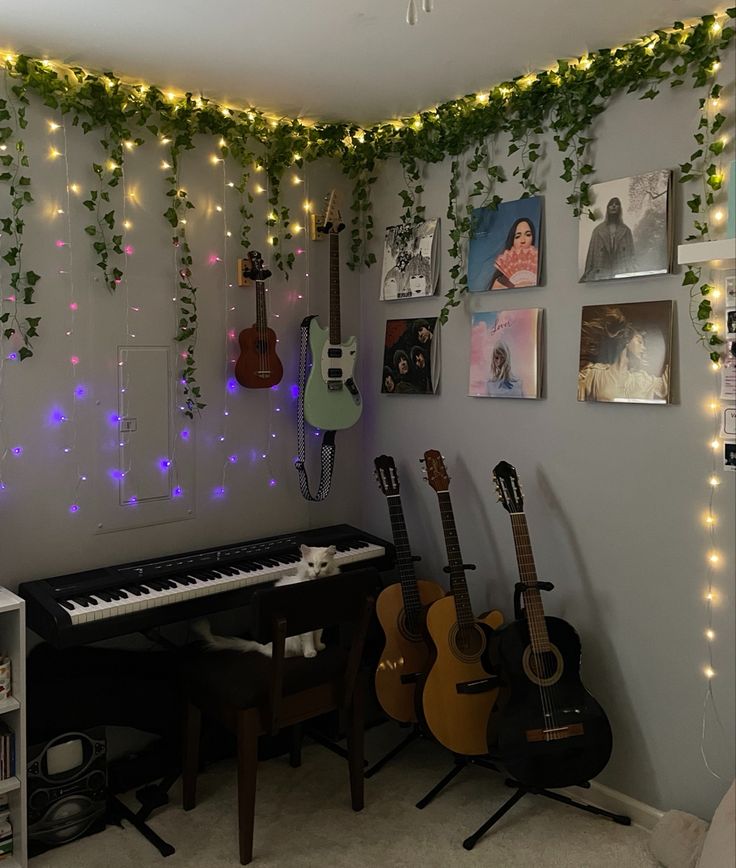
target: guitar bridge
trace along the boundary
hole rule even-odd
[[[564,726],[530,730],[526,730],[526,738],[528,742],[550,741],[561,740],[567,738],[584,735],[584,726],[581,722]]]

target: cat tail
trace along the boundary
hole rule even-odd
[[[204,640],[208,648],[212,650],[236,650],[244,653],[252,651],[260,651],[262,654],[264,646],[254,641],[240,638],[216,635],[212,633],[209,621],[206,619],[200,619],[192,623],[192,629],[200,638]]]

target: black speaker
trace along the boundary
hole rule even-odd
[[[47,850],[104,829],[107,799],[107,769],[105,727],[98,727],[84,731],[64,733],[45,743],[29,747],[27,770],[28,792],[28,843],[29,855],[34,856]]]

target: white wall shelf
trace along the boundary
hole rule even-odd
[[[0,652],[9,656],[12,668],[12,695],[0,703],[0,718],[15,734],[15,775],[0,782],[0,795],[7,795],[13,832],[13,854],[0,863],[5,868],[28,868],[27,841],[26,722],[25,668],[26,654],[25,601],[0,586]]]
[[[704,262],[720,261],[726,266],[736,264],[736,239],[731,238],[714,241],[694,242],[678,245],[678,264],[694,264]]]

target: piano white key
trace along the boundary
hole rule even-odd
[[[264,554],[263,559],[277,561],[272,565],[262,565],[258,569],[238,570],[235,576],[220,572],[215,565],[206,571],[218,574],[216,578],[204,580],[194,575],[182,574],[183,578],[194,579],[195,583],[190,585],[177,585],[173,588],[154,589],[143,579],[133,585],[147,587],[150,592],[138,596],[128,593],[128,598],[105,601],[93,594],[88,595],[94,600],[94,604],[84,607],[71,600],[72,610],[65,610],[74,624],[78,624],[125,615],[225,592],[233,589],[275,581],[290,573],[294,572],[296,565],[292,560],[287,561]],[[368,543],[364,545],[348,545],[346,550],[336,554],[335,561],[339,566],[380,557],[386,553],[384,547]],[[164,577],[154,581],[165,581]],[[123,588],[113,589],[122,592]]]

